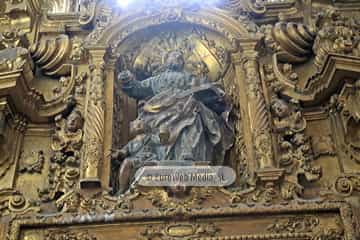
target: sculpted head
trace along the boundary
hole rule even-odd
[[[77,130],[82,128],[83,123],[83,119],[81,114],[80,111],[76,110],[75,110],[70,113],[71,114],[67,117],[66,124],[66,130],[69,132],[73,133],[77,131]]]
[[[150,132],[150,130],[149,128],[141,118],[138,118],[130,122],[130,136],[133,137],[137,136],[138,135]]]
[[[284,100],[280,99],[274,99],[271,104],[271,109],[275,116],[282,118],[286,117],[290,115],[290,109],[288,105]]]
[[[183,55],[180,51],[171,51],[167,56],[166,61],[165,63],[168,68],[175,71],[181,71],[184,69],[185,61]]]

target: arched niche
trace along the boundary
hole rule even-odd
[[[210,8],[202,9],[164,9],[160,8],[155,10],[147,11],[141,9],[118,17],[106,16],[113,19],[108,22],[106,27],[98,28],[91,33],[88,40],[92,62],[96,65],[96,61],[104,63],[105,71],[105,90],[106,112],[104,116],[104,139],[102,140],[104,148],[104,159],[98,160],[102,162],[98,165],[98,176],[103,186],[109,186],[109,174],[111,167],[109,153],[113,148],[122,147],[129,139],[129,122],[136,117],[136,109],[137,103],[133,100],[122,94],[116,79],[119,71],[127,69],[136,72],[137,78],[142,79],[151,75],[152,71],[156,71],[156,67],[148,69],[147,61],[156,65],[162,64],[167,51],[179,48],[185,49],[186,53],[187,69],[195,74],[201,74],[200,67],[190,67],[193,65],[205,63],[205,66],[208,70],[207,74],[211,80],[221,82],[228,97],[237,110],[235,118],[240,122],[240,112],[246,112],[246,107],[240,111],[239,78],[243,77],[238,74],[233,62],[240,64],[238,41],[258,42],[257,36],[248,32],[243,24],[233,18],[223,10]],[[244,143],[242,135],[235,144],[235,148],[243,148]],[[229,165],[237,164],[238,157],[233,158],[229,157]],[[242,131],[242,125],[234,120],[237,131]],[[193,47],[186,50],[185,42],[190,42]],[[242,150],[236,150],[234,154],[239,154]],[[86,182],[86,173],[82,181]]]
[[[115,67],[115,73],[113,99],[113,107],[112,149],[117,149],[121,147],[129,141],[133,136],[130,136],[129,129],[130,122],[136,118],[138,108],[142,103],[129,97],[121,91],[121,83],[116,77],[120,71],[128,70],[134,74],[137,80],[141,81],[145,79],[156,75],[163,71],[164,65],[168,54],[173,51],[179,51],[183,53],[185,64],[185,71],[191,73],[198,79],[207,78],[212,82],[218,83],[223,87],[225,91],[235,78],[235,72],[231,70],[230,50],[232,49],[231,43],[224,38],[218,33],[198,25],[179,23],[167,23],[148,28],[131,35],[116,48],[115,51],[119,57],[116,62]],[[117,173],[117,169],[112,174]]]
[[[161,72],[168,53],[177,50],[183,53],[185,60],[185,70],[199,78],[203,77],[207,77],[213,82],[217,82],[222,85],[229,84],[235,78],[234,71],[231,71],[231,58],[230,53],[232,46],[230,42],[222,36],[216,32],[198,25],[179,23],[166,23],[157,26],[146,28],[131,35],[113,50],[117,57],[115,65],[115,89],[114,96],[118,94],[123,97],[122,102],[126,102],[128,105],[121,108],[130,110],[128,117],[134,116],[134,110],[135,104],[116,89],[122,88],[116,78],[117,74],[121,71],[128,70],[135,74],[137,80],[143,80],[154,75],[158,72]],[[125,139],[122,143],[126,142],[129,139]],[[127,138],[126,134],[122,136]]]

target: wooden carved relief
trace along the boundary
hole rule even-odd
[[[6,0],[0,3],[0,238],[12,240],[70,240],[161,239],[168,240],[191,239],[266,239],[347,240],[358,239],[360,183],[360,68],[359,3],[354,0],[285,0],[161,1],[133,0],[125,6],[114,1],[78,0],[51,0],[46,3],[36,0]],[[185,186],[181,182],[171,186],[144,186],[137,181],[135,171],[144,167],[180,167],[184,165],[193,168],[228,167],[234,170],[237,179],[229,186]]]

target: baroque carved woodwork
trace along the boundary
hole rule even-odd
[[[0,239],[26,240],[179,239],[265,239],[351,240],[359,239],[360,155],[360,66],[359,3],[355,0],[282,0],[155,1],[136,0],[125,6],[112,0],[4,0],[0,5]],[[230,186],[141,186],[137,181],[134,172],[142,166],[208,166],[217,165],[231,167],[236,174],[236,181]]]

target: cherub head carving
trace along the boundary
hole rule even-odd
[[[66,122],[66,126],[65,124],[66,130],[67,132],[74,133],[80,129],[82,128],[83,124],[83,119],[80,111],[76,110],[75,110],[70,113],[71,114],[67,117]]]
[[[290,109],[288,105],[284,100],[280,99],[273,99],[271,103],[271,109],[274,115],[279,118],[284,118],[289,116],[290,114]]]
[[[145,122],[144,124],[143,120],[138,118],[131,122],[130,123],[130,133],[131,137],[134,137],[138,135],[143,134],[149,130],[146,127]]]

